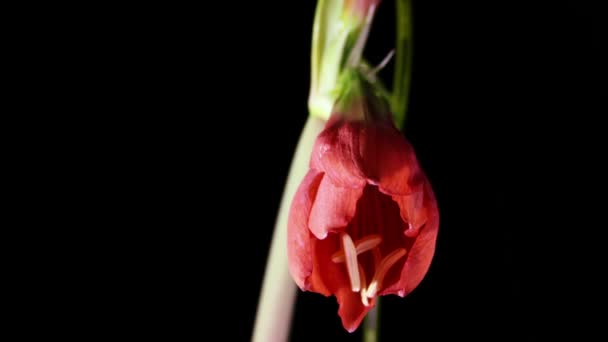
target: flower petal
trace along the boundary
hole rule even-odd
[[[439,214],[436,199],[429,182],[427,180],[424,184],[423,191],[422,207],[416,208],[416,203],[420,202],[420,198],[410,198],[413,196],[405,196],[401,198],[395,198],[398,202],[404,216],[404,209],[411,208],[415,208],[416,211],[405,214],[414,218],[413,226],[419,229],[404,265],[398,282],[389,288],[385,289],[382,294],[396,293],[402,297],[408,294],[418,286],[426,274],[430,266],[434,253],[435,249],[439,223]]]
[[[428,195],[425,184],[422,184],[412,189],[412,194],[401,196],[392,196],[393,200],[399,205],[401,218],[410,225],[410,230],[416,231],[427,222],[428,216],[428,209],[426,206],[425,200],[427,200]],[[416,235],[406,231],[406,235],[412,237]],[[429,183],[426,180],[425,183]]]
[[[338,313],[341,318],[342,323],[345,329],[351,333],[356,330],[367,313],[375,304],[375,298],[371,299],[370,300],[369,306],[363,305],[360,293],[354,292],[348,287],[341,287],[336,293],[336,298],[339,304],[339,308]]]
[[[309,278],[310,290],[328,296],[335,293],[342,287],[346,286],[350,287],[348,282],[348,278],[342,264],[338,264],[331,261],[331,255],[340,248],[340,240],[337,234],[330,234],[325,240],[319,240],[315,238],[310,233],[312,242],[312,258],[313,262],[312,273]]]
[[[421,171],[413,148],[401,133],[390,123],[379,122],[375,124],[371,124],[362,129],[359,138],[359,151],[362,164],[361,168],[366,176],[370,183],[378,185],[381,191],[387,194],[394,195],[405,195],[412,192],[412,187],[420,183],[420,179],[415,178]]]
[[[325,172],[337,186],[358,188],[364,185],[366,181],[364,176],[359,167],[360,163],[359,146],[359,125],[342,121],[334,118],[327,123],[325,129],[321,132],[317,138],[313,149],[310,163],[312,168]]]
[[[312,255],[312,239],[314,239],[308,228],[308,220],[323,174],[314,170],[310,170],[301,182],[292,202],[290,209],[288,220],[288,258],[289,270],[297,285],[303,290],[307,290],[310,286],[308,278],[312,273],[313,264]]]
[[[310,213],[308,225],[312,233],[319,239],[324,239],[330,231],[336,232],[345,229],[355,214],[357,203],[363,192],[363,186],[359,188],[348,188],[336,186],[330,177],[323,177],[319,186],[318,192]]]

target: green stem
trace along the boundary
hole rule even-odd
[[[403,129],[406,115],[409,97],[411,78],[413,37],[412,12],[411,0],[396,0],[396,44],[395,69],[393,85],[393,91],[391,105],[397,127]]]
[[[297,288],[288,271],[287,256],[287,223],[290,204],[299,184],[308,170],[308,164],[315,139],[324,127],[325,122],[317,118],[309,117],[302,132],[292,161],[276,221],[259,302],[252,339],[253,342],[265,342],[270,341],[283,342],[288,340],[292,314],[297,292]]]
[[[313,30],[311,58],[311,84],[308,102],[309,114],[325,120],[329,118],[334,101],[334,91],[341,71],[349,35],[359,27],[353,23],[343,20],[344,14],[343,1],[333,0],[319,0],[316,9]]]
[[[379,340],[378,335],[379,316],[380,302],[380,297],[376,297],[376,303],[375,307],[370,310],[364,320],[363,342],[376,342]]]

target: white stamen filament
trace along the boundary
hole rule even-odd
[[[332,255],[331,260],[335,263],[340,263],[345,262],[348,275],[352,291],[360,293],[362,303],[366,307],[370,305],[369,300],[375,297],[380,290],[385,277],[393,265],[407,253],[406,248],[399,248],[382,258],[381,252],[379,246],[382,241],[382,237],[378,234],[372,234],[358,240],[355,244],[348,233],[341,233],[341,250]],[[372,252],[373,261],[375,272],[368,287],[365,271],[363,267],[358,261],[358,255],[368,251]]]
[[[376,270],[369,287],[368,287],[366,291],[366,295],[370,298],[374,298],[376,294],[380,285],[389,269],[402,257],[406,254],[406,250],[403,248],[399,248],[383,258]]]
[[[361,291],[360,293],[362,302],[365,307],[369,306],[369,301],[367,296],[366,287],[366,276],[363,268],[361,264],[359,264],[359,269],[361,281]]]
[[[356,242],[355,243],[356,254],[358,255],[372,249],[376,247],[381,243],[382,239],[379,234],[374,234],[361,239]],[[331,260],[335,263],[340,263],[345,261],[344,253],[342,251],[338,251],[332,255]]]
[[[360,284],[359,265],[357,259],[357,252],[354,244],[351,238],[348,234],[344,233],[341,235],[342,239],[342,248],[345,255],[346,265],[348,275],[350,279],[351,287],[353,292],[359,292],[361,287],[360,288]]]
[[[375,295],[377,290],[378,282],[374,280],[373,280],[370,285],[366,290],[366,296],[370,297],[368,298],[373,298]]]

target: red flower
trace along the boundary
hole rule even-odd
[[[416,288],[426,274],[434,253],[439,221],[436,200],[430,184],[420,167],[412,147],[395,127],[389,115],[379,116],[366,104],[360,103],[347,113],[334,112],[317,139],[310,162],[310,169],[296,192],[289,214],[288,233],[289,267],[293,278],[302,290],[316,292],[326,296],[335,295],[340,306],[338,313],[346,330],[352,332],[358,327],[366,313],[375,305],[375,297],[382,295],[395,294],[403,297]]]

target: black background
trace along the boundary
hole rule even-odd
[[[602,225],[588,219],[596,203],[584,192],[596,189],[583,183],[591,178],[594,162],[604,156],[597,151],[602,136],[594,133],[589,119],[600,115],[600,42],[591,7],[584,2],[414,1],[414,66],[409,110],[405,131],[437,194],[441,217],[437,252],[427,277],[407,298],[387,297],[383,303],[381,334],[382,341],[478,340],[489,341],[539,341],[572,333],[580,338],[590,322],[581,306],[594,304],[582,299],[591,286],[590,279],[601,269],[590,267],[592,232]],[[312,26],[316,2],[310,1],[230,3],[188,8],[140,8],[127,15],[127,21],[136,18],[113,45],[123,74],[113,82],[130,104],[120,110],[135,114],[120,122],[130,143],[121,148],[122,181],[130,185],[116,196],[116,202],[129,204],[124,247],[128,255],[117,274],[118,301],[107,326],[130,327],[133,336],[145,335],[225,341],[249,341],[275,218],[294,148],[307,116]],[[293,322],[292,341],[360,341],[360,330],[350,335],[341,328],[335,299],[300,292]],[[366,57],[376,64],[393,48],[393,1],[384,1],[374,22]],[[392,64],[381,75],[391,75]]]

